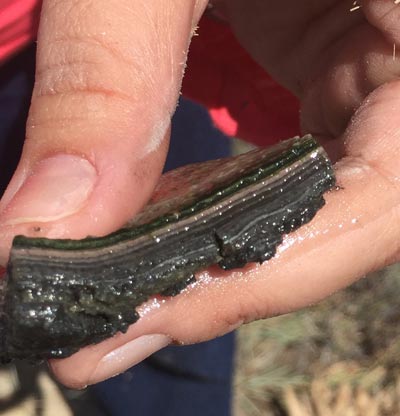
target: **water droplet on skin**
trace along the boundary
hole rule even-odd
[[[139,308],[138,307],[137,311],[141,317],[145,316],[146,315],[152,311],[160,308],[162,304],[166,303],[166,299],[161,299],[156,297],[156,298],[151,299]]]

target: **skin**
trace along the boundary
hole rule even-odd
[[[341,189],[326,195],[327,204],[312,222],[287,238],[275,258],[265,264],[227,273],[214,268],[198,276],[200,283],[156,308],[149,308],[143,318],[125,334],[85,349],[67,359],[51,362],[55,374],[66,385],[78,388],[88,384],[101,358],[114,349],[143,335],[164,333],[177,343],[193,343],[214,338],[250,321],[302,308],[320,300],[368,273],[399,260],[400,233],[400,80],[400,58],[393,57],[393,44],[400,45],[399,8],[392,0],[362,0],[360,10],[350,12],[353,1],[329,0],[279,1],[254,0],[250,8],[247,0],[227,0],[216,2],[232,25],[240,41],[265,69],[300,98],[302,105],[301,119],[303,130],[317,135],[337,162],[336,171]],[[190,0],[134,0],[76,0],[72,3],[55,0],[45,0],[40,30],[37,78],[27,130],[27,138],[21,162],[0,205],[0,257],[6,262],[12,236],[18,234],[81,238],[87,235],[102,235],[118,228],[143,207],[159,177],[168,144],[168,122],[174,109],[179,90],[185,56],[192,32],[207,2]],[[57,188],[39,192],[45,186],[46,170],[56,159],[60,179],[72,174],[70,157],[57,157],[65,154],[84,159],[77,172],[85,178],[84,198],[76,194],[72,183],[68,194]],[[46,202],[64,198],[56,207]]]

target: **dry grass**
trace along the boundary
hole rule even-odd
[[[348,289],[337,294],[319,305],[304,311],[251,324],[239,331],[239,347],[237,363],[235,408],[238,416],[282,415],[295,416],[390,416],[400,415],[400,325],[400,266],[395,266],[360,281]]]

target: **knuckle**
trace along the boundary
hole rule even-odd
[[[363,9],[365,14],[372,24],[383,31],[387,35],[394,39],[399,40],[397,35],[398,19],[400,11],[399,5],[395,2],[389,2],[382,0],[366,0],[363,5]]]
[[[56,131],[58,137],[74,135],[81,131],[86,137],[89,130],[93,135],[97,131],[100,136],[107,130],[122,128],[127,124],[124,118],[129,117],[132,111],[138,104],[136,96],[143,96],[139,94],[135,95],[133,88],[125,88],[125,85],[133,85],[131,78],[134,72],[131,65],[118,57],[118,53],[114,51],[106,44],[92,37],[69,37],[58,39],[46,46],[46,56],[39,60],[29,119],[27,125],[27,138],[41,139],[42,134],[52,135]]]
[[[123,59],[105,43],[93,37],[88,38],[68,37],[69,38],[54,40],[47,48],[47,56],[42,60],[37,69],[34,97],[37,97],[75,93],[91,94],[96,93],[109,97],[114,96],[118,98],[128,99],[131,95],[122,86],[127,64]]]

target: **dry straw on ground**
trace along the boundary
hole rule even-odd
[[[400,415],[400,301],[400,266],[395,266],[364,279],[313,308],[245,326],[239,333],[238,368],[235,381],[236,396],[235,407],[237,416],[389,416]]]

